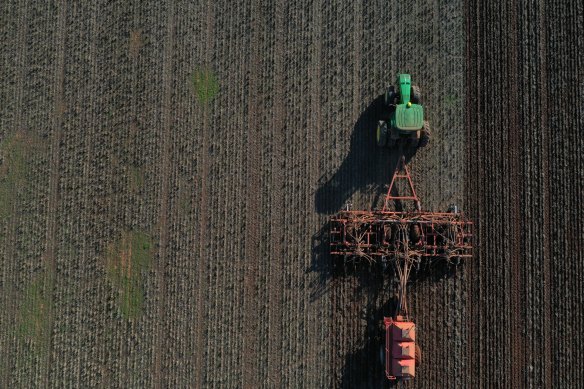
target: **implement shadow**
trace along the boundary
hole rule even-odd
[[[385,334],[384,317],[392,317],[396,315],[397,303],[397,276],[392,266],[383,270],[381,265],[365,265],[361,263],[355,266],[348,266],[349,271],[339,277],[358,277],[360,285],[355,294],[367,295],[367,304],[363,308],[363,319],[367,321],[359,343],[360,347],[345,355],[340,377],[339,388],[384,388],[403,387],[403,381],[389,381],[385,376],[384,355]],[[437,259],[431,261],[419,269],[413,270],[408,283],[408,292],[412,294],[422,283],[432,282],[457,276],[460,272],[460,268],[464,263],[457,265],[452,264],[442,259]],[[378,297],[383,289],[390,291],[390,298],[380,306]],[[424,344],[418,344],[422,350],[422,363],[419,368],[424,369]]]

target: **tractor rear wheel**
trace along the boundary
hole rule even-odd
[[[386,145],[388,136],[387,122],[383,121],[379,121],[377,126],[376,137],[376,142],[379,147],[382,147]]]
[[[424,121],[424,125],[422,129],[420,131],[420,136],[419,140],[418,147],[425,147],[428,143],[430,139],[431,135],[430,125],[429,125],[428,121]]]
[[[410,98],[411,102],[415,104],[421,104],[421,92],[419,87],[417,86],[413,86],[411,87]]]
[[[396,97],[395,87],[392,85],[390,85],[387,90],[384,96],[384,102],[386,107],[391,105],[395,105],[395,101]]]

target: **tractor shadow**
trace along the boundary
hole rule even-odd
[[[330,215],[339,211],[356,191],[364,189],[368,186],[375,185],[376,194],[375,204],[382,193],[381,188],[389,184],[393,172],[401,154],[401,150],[393,150],[377,147],[375,139],[377,122],[381,116],[383,105],[383,95],[378,95],[361,114],[353,127],[351,135],[350,150],[337,171],[327,180],[321,178],[315,196],[315,208],[318,213]],[[325,223],[312,237],[312,260],[311,265],[307,272],[316,272],[318,277],[312,284],[311,300],[313,301],[325,295],[330,287],[329,280],[340,274],[339,267],[332,262],[329,255],[328,232],[328,223]]]
[[[374,203],[375,205],[390,182],[396,165],[403,154],[407,162],[415,155],[415,151],[406,153],[401,148],[391,149],[384,147],[377,147],[376,142],[376,134],[377,122],[381,118],[383,110],[383,94],[372,101],[359,117],[353,128],[350,144],[350,150],[338,169],[328,180],[323,179],[320,183],[315,195],[315,203],[316,211],[321,214],[331,214],[340,210],[347,202],[355,192],[372,186],[376,196]],[[374,205],[366,205],[369,209]]]
[[[378,147],[376,143],[376,128],[378,120],[382,117],[383,103],[383,95],[378,95],[361,114],[354,125],[351,135],[350,150],[338,169],[329,179],[321,181],[315,194],[315,208],[318,213],[330,215],[339,211],[344,207],[355,192],[369,188],[375,195],[373,203],[368,205],[363,209],[372,209],[385,194],[397,164],[402,156],[409,162],[416,152],[406,153],[400,148],[393,149]],[[312,258],[311,265],[307,272],[316,272],[318,277],[312,284],[312,292],[311,297],[313,301],[326,294],[330,286],[328,281],[342,273],[338,266],[333,263],[329,255],[328,230],[327,222],[312,237]],[[401,204],[395,204],[399,208]]]

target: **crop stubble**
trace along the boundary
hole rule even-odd
[[[582,212],[579,202],[583,180],[582,138],[573,136],[582,125],[582,114],[566,109],[583,100],[581,44],[576,38],[584,23],[582,6],[546,2],[464,3],[430,2],[419,0],[407,4],[380,2],[275,2],[240,1],[228,8],[214,2],[142,2],[89,4],[8,2],[2,5],[2,95],[0,141],[18,134],[47,143],[30,155],[30,172],[11,216],[2,222],[2,332],[1,386],[52,386],[367,387],[383,384],[382,367],[374,363],[380,342],[375,327],[395,289],[389,280],[360,267],[341,276],[330,267],[325,247],[315,247],[328,214],[313,212],[319,205],[314,194],[339,169],[336,185],[325,188],[324,200],[335,204],[341,192],[358,208],[369,208],[390,178],[389,163],[375,149],[362,123],[374,123],[361,115],[398,71],[409,71],[423,88],[425,105],[434,130],[432,144],[412,160],[412,170],[425,208],[442,210],[450,203],[464,204],[476,222],[476,258],[450,278],[420,279],[410,286],[410,308],[416,318],[425,362],[412,386],[487,386],[493,382],[506,386],[570,386],[583,380],[573,362],[582,359]],[[138,319],[121,316],[117,291],[106,275],[104,252],[127,230],[146,231],[159,244],[152,268],[143,269],[144,306]],[[39,337],[17,333],[24,292],[40,278],[50,313],[48,345]],[[190,78],[198,67],[214,70],[221,87],[216,99],[205,103],[196,100]],[[512,328],[516,336],[501,337],[500,329]],[[342,170],[348,155],[357,166]]]

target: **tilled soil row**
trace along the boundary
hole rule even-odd
[[[582,329],[584,316],[581,306],[584,299],[584,286],[583,282],[584,228],[581,198],[584,188],[584,157],[582,152],[584,144],[580,133],[583,127],[584,115],[581,109],[570,110],[566,108],[582,106],[584,100],[582,56],[584,42],[578,36],[584,25],[584,10],[581,5],[574,3],[559,4],[548,2],[539,7],[540,25],[540,45],[545,45],[539,56],[545,55],[546,73],[542,74],[543,88],[548,90],[542,109],[547,107],[546,114],[541,116],[549,131],[543,133],[549,158],[547,175],[541,179],[549,184],[544,193],[543,205],[549,218],[545,244],[550,257],[549,264],[543,270],[549,269],[549,274],[545,274],[545,299],[548,303],[549,333],[544,339],[549,338],[547,360],[551,362],[545,375],[546,382],[558,387],[577,387],[583,378],[584,372],[576,367],[583,356],[584,350]]]
[[[453,203],[464,206],[475,222],[475,258],[455,272],[435,271],[412,278],[408,304],[416,323],[424,361],[410,387],[568,387],[575,387],[584,378],[574,362],[582,359],[582,211],[579,203],[584,179],[583,139],[575,134],[583,125],[582,113],[575,108],[582,102],[582,7],[574,3],[462,2],[325,2],[240,0],[233,4],[150,1],[45,4],[13,0],[1,4],[0,40],[2,93],[0,141],[13,140],[27,149],[27,177],[13,182],[17,194],[0,222],[0,329],[0,386],[209,387],[378,387],[387,385],[378,355],[383,341],[380,320],[390,313],[395,290],[392,274],[373,267],[335,267],[327,253],[326,220],[348,202],[361,209],[379,206],[398,156],[376,148],[373,141],[379,97],[398,72],[410,72],[421,89],[433,134],[430,144],[409,163],[424,209],[440,211]],[[120,306],[120,287],[112,281],[106,258],[110,248],[128,231],[145,231],[154,244],[152,262],[139,272],[143,298],[139,315],[126,318]],[[211,69],[221,86],[216,98],[205,103],[197,98],[192,78],[196,70]],[[39,322],[35,312],[50,318]]]
[[[582,92],[576,87],[582,78],[576,58],[580,41],[572,35],[582,23],[582,9],[543,2],[530,4],[469,2],[467,10],[468,33],[468,116],[470,153],[468,164],[471,212],[478,222],[476,260],[479,266],[473,273],[469,287],[478,300],[473,306],[474,321],[469,323],[471,350],[470,383],[474,386],[489,386],[491,381],[479,372],[490,371],[501,386],[528,387],[576,387],[580,375],[568,366],[581,355],[581,350],[574,346],[582,341],[577,329],[581,322],[580,310],[570,308],[583,298],[581,284],[574,275],[579,273],[581,259],[582,225],[574,200],[582,185],[582,157],[577,151],[582,139],[572,136],[582,121],[580,111],[571,113],[560,107],[562,103],[582,101]],[[487,323],[512,331],[512,336],[501,338],[500,332]],[[510,99],[492,98],[505,95]]]

